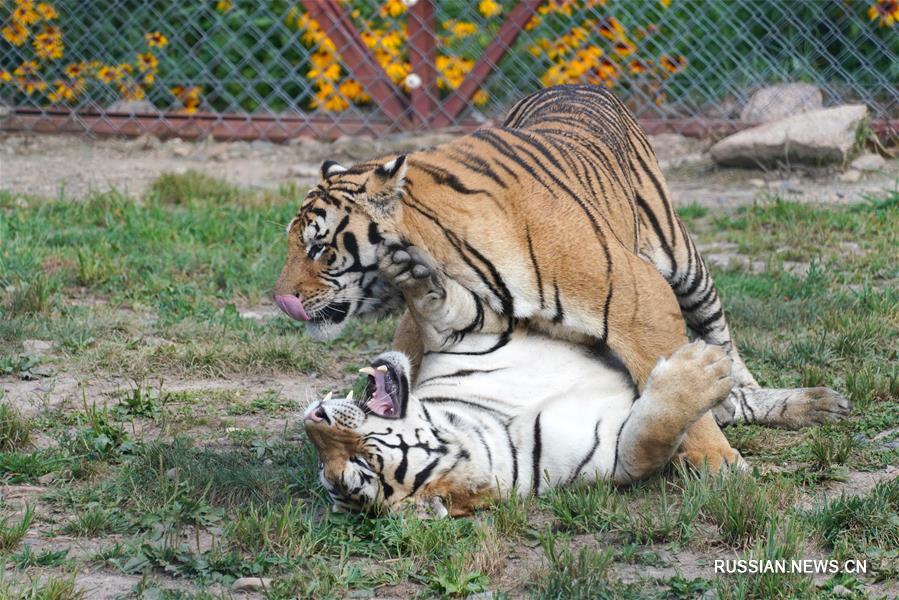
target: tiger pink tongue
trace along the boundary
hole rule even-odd
[[[367,404],[368,408],[378,415],[383,416],[391,414],[394,410],[394,405],[393,401],[386,390],[385,379],[385,372],[376,370],[373,375],[375,382],[375,391]]]
[[[301,321],[309,321],[310,319],[300,299],[294,295],[287,294],[283,295],[278,295],[275,297],[275,301],[278,307],[286,314],[293,319]]]

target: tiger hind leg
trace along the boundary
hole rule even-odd
[[[794,429],[841,420],[850,414],[851,406],[849,400],[833,390],[825,387],[777,389],[761,388],[743,388],[735,387],[724,401],[712,409],[715,419],[721,427],[737,423],[755,423],[768,426]]]
[[[730,361],[722,348],[697,341],[682,346],[670,358],[661,360],[652,370],[643,393],[635,402],[619,433],[613,477],[617,483],[630,483],[644,478],[664,467],[688,439],[687,432],[705,417],[711,407],[720,402],[730,391],[732,384]],[[688,454],[687,459],[698,463],[708,459],[707,454],[699,452],[695,457]],[[733,461],[743,464],[737,453]],[[716,470],[722,465],[709,465]]]

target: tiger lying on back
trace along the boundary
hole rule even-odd
[[[561,86],[540,91],[515,105],[502,127],[483,129],[431,150],[364,163],[347,169],[327,160],[322,167],[323,182],[310,191],[297,217],[288,225],[288,258],[275,288],[277,304],[291,317],[309,321],[311,335],[333,337],[352,315],[376,314],[400,302],[399,293],[380,275],[385,259],[413,245],[424,250],[469,294],[466,300],[475,310],[472,320],[453,324],[442,344],[450,344],[473,333],[501,332],[497,345],[507,343],[518,319],[555,337],[606,347],[621,360],[641,391],[654,365],[686,343],[684,321],[702,340],[725,347],[732,359],[737,386],[719,414],[722,421],[755,420],[796,426],[845,415],[849,403],[828,389],[793,392],[789,395],[760,390],[734,348],[715,287],[696,249],[672,207],[652,150],[627,109],[606,89],[587,86]],[[710,415],[699,419],[684,439],[694,458],[718,465],[738,459]],[[407,354],[418,355],[416,330],[407,318],[398,341]]]
[[[555,486],[607,477],[622,485],[643,479],[665,466],[680,446],[687,428],[729,393],[732,385],[730,361],[722,348],[699,341],[687,344],[654,366],[642,394],[638,393],[627,372],[606,353],[592,356],[588,348],[517,327],[504,344],[497,344],[497,334],[472,333],[442,352],[429,353],[422,359],[418,380],[413,390],[409,358],[398,352],[383,353],[365,370],[370,380],[360,399],[327,397],[308,406],[304,420],[307,433],[317,449],[321,463],[320,478],[337,510],[385,511],[408,505],[436,509],[438,515],[464,515],[506,494],[542,493]],[[428,288],[417,294],[415,310],[438,328],[453,324],[453,307],[468,291],[438,276],[420,278]]]

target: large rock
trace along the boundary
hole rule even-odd
[[[718,142],[709,150],[713,159],[718,165],[751,167],[775,165],[779,163],[818,165],[828,163],[843,163],[856,144],[856,131],[867,115],[867,107],[863,105],[846,105],[801,114],[741,131]]]
[[[757,123],[765,123],[781,119],[798,114],[819,110],[823,108],[823,98],[820,89],[813,85],[805,83],[785,83],[762,88],[753,93],[740,115],[742,121]]]

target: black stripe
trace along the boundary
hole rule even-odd
[[[530,234],[528,225],[525,224],[527,243],[528,241],[528,248],[536,279],[536,283],[539,294],[541,309],[545,307],[545,301],[542,281],[542,277],[533,246],[532,239]]]
[[[591,448],[585,457],[580,462],[572,474],[568,483],[571,484],[577,480],[583,469],[592,459],[599,445],[600,441],[599,431],[602,421],[601,419],[597,421],[594,432],[594,442]],[[614,469],[611,476],[614,477]]]
[[[542,451],[541,424],[540,424],[542,413],[538,413],[534,423],[534,429],[533,433],[534,437],[532,456],[533,477],[532,484],[533,492],[536,496],[539,492],[540,482],[540,464]]]
[[[423,485],[436,467],[440,460],[440,457],[437,457],[426,466],[423,470],[416,474],[413,483],[412,489],[408,496],[410,497],[414,495],[417,490]]]

